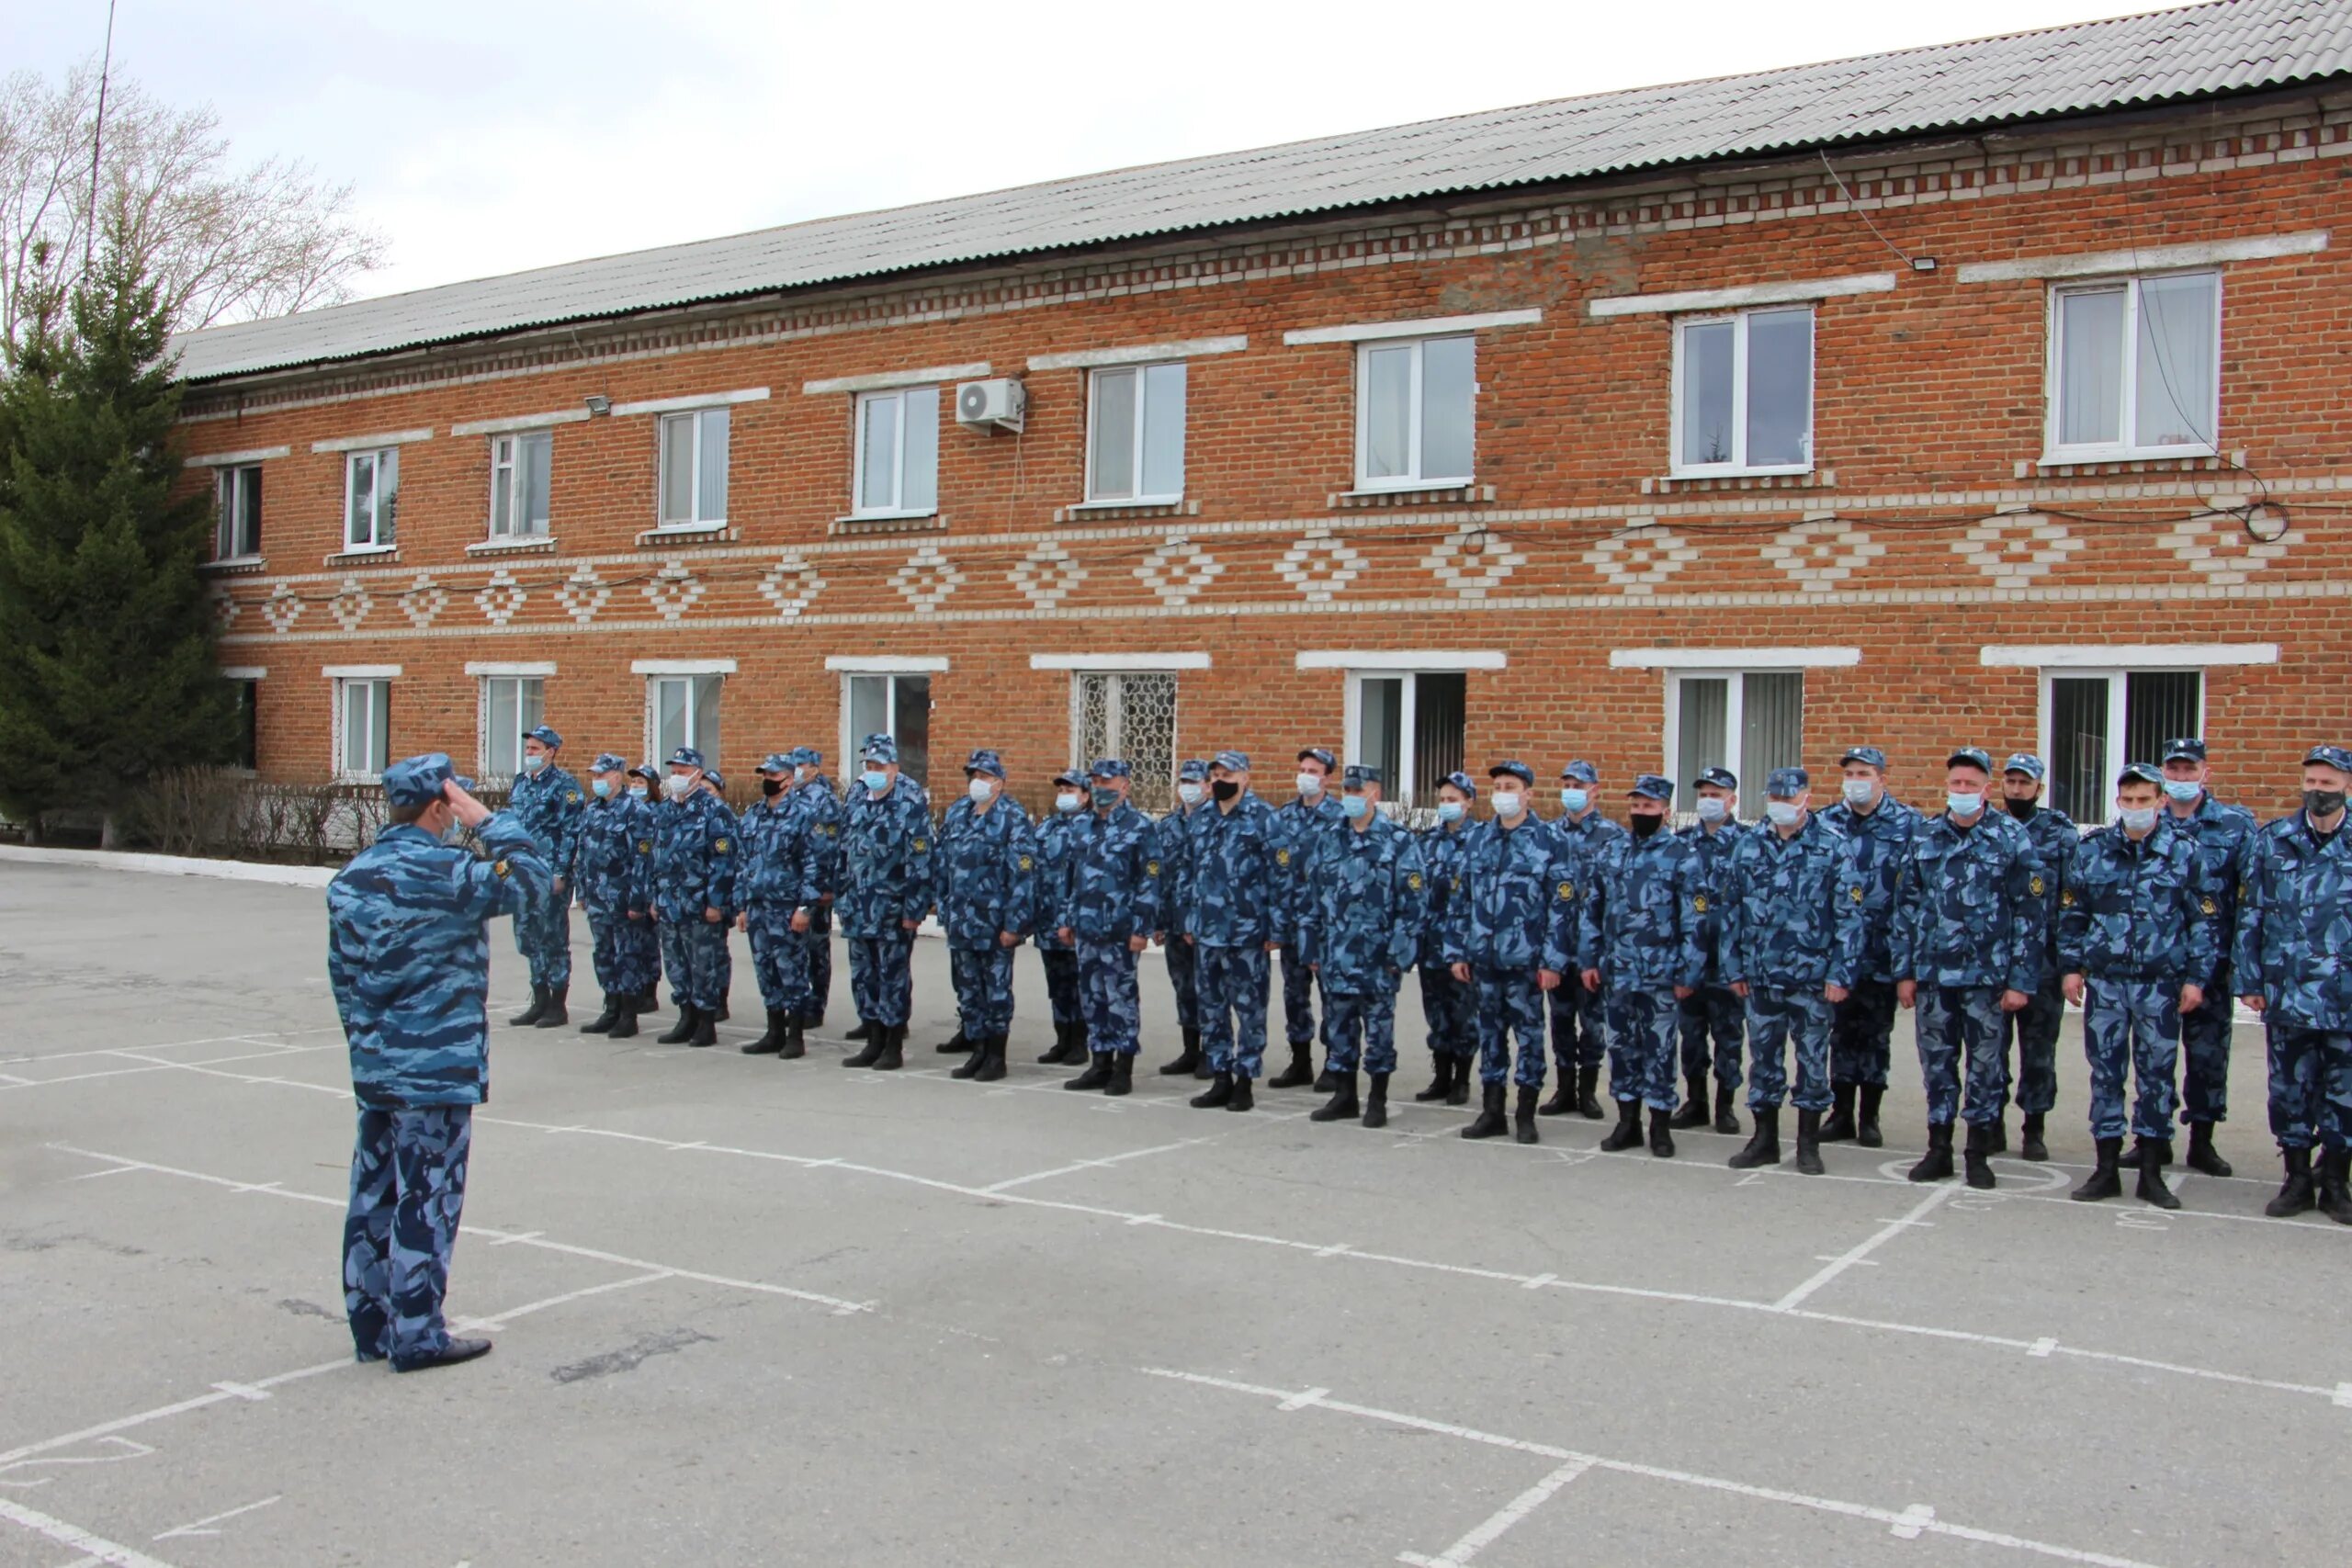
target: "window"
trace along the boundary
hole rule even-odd
[[[727,515],[729,432],[729,409],[718,407],[665,415],[660,422],[659,525],[664,528],[723,525]]]
[[[389,679],[345,678],[335,681],[336,719],[334,771],[340,778],[356,781],[373,779],[380,774],[389,762]]]
[[[1075,671],[1071,687],[1071,743],[1074,765],[1084,766],[1100,758],[1119,758],[1130,764],[1130,799],[1142,809],[1162,813],[1172,805],[1176,766],[1177,673],[1170,671]]]
[[[2109,821],[2114,777],[2128,761],[2160,762],[2162,743],[2172,737],[2203,734],[2204,683],[2202,671],[2068,671],[2047,674],[2042,706],[2046,729],[2043,755],[2050,768],[2048,801],[2086,828]]]
[[[1448,773],[1464,769],[1465,751],[1466,676],[1459,671],[1380,672],[1351,673],[1348,694],[1347,759],[1380,768],[1385,781],[1384,798],[1406,810],[1434,804],[1437,787]]]
[[[1724,317],[1681,320],[1676,323],[1672,432],[1672,472],[1679,474],[1805,472],[1812,467],[1813,310],[1803,307],[1756,310]]]
[[[1741,781],[1739,815],[1751,821],[1761,816],[1765,777],[1775,768],[1803,765],[1804,674],[1795,671],[1669,674],[1666,765],[1681,804],[1680,819],[1694,820],[1692,783],[1699,772],[1713,765],[1727,768]]]
[[[259,556],[261,548],[260,530],[262,491],[262,471],[259,464],[222,468],[216,474],[217,517],[215,558],[219,560],[243,559]]]
[[[1087,500],[1096,502],[1162,502],[1182,498],[1187,367],[1181,363],[1093,370],[1090,378],[1090,398]]]
[[[235,733],[237,738],[231,760],[232,767],[249,772],[256,770],[258,763],[258,706],[259,681],[252,679],[236,679],[234,682],[236,708]]]
[[[545,536],[549,532],[549,512],[552,436],[548,431],[497,436],[492,441],[492,490],[489,536],[493,539]]]
[[[719,721],[724,676],[715,673],[701,674],[656,676],[649,680],[649,729],[654,761],[659,766],[678,748],[692,746],[715,766],[719,754]]]
[[[2050,450],[2074,457],[2200,455],[2213,451],[2218,433],[2219,274],[2205,273],[2154,276],[2060,288],[2053,292]]]
[[[898,744],[900,772],[928,786],[930,676],[922,673],[845,673],[843,677],[843,734],[841,755],[854,763],[865,736],[877,733],[891,735]]]
[[[480,708],[481,730],[479,750],[481,775],[487,780],[511,779],[521,772],[521,739],[524,732],[538,726],[544,717],[544,681],[541,677],[482,676]]]
[[[865,393],[857,399],[853,513],[857,515],[929,515],[937,509],[938,387],[929,386]]]
[[[346,461],[346,522],[344,546],[349,550],[389,549],[394,547],[399,478],[399,448],[386,447],[349,453]]]
[[[1475,378],[1475,338],[1466,335],[1368,344],[1360,349],[1357,412],[1358,485],[1364,489],[1399,489],[1467,482],[1473,474]]]

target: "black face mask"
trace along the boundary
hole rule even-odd
[[[2314,818],[2333,817],[2344,811],[2346,805],[2346,793],[2340,790],[2305,790],[2303,794],[2304,807],[2308,816]]]
[[[2012,798],[2005,801],[2008,813],[2020,822],[2031,820],[2039,809],[2039,802],[2037,798],[2017,799]]]
[[[1221,780],[1211,783],[1212,796],[1218,802],[1230,801],[1238,797],[1241,791],[1240,783],[1233,780]]]
[[[1628,823],[1630,830],[1636,839],[1646,839],[1656,834],[1665,822],[1662,815],[1629,815]]]
[[[771,797],[780,795],[786,786],[783,781],[771,778],[763,778],[762,782],[762,790],[763,795]]]

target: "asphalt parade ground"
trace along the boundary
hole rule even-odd
[[[1310,1091],[1262,1091],[1252,1114],[1190,1111],[1194,1084],[1153,1075],[1176,1044],[1164,969],[1144,964],[1146,1055],[1130,1099],[1061,1091],[1035,953],[1020,953],[1012,1076],[988,1088],[949,1080],[952,1004],[942,945],[920,942],[908,1071],[842,1071],[847,980],[839,961],[828,1037],[800,1063],[738,1055],[760,1011],[741,943],[720,1048],[606,1042],[565,1031],[495,1029],[448,1308],[498,1346],[482,1362],[405,1377],[354,1361],[340,1304],[339,1245],[353,1114],[317,889],[8,863],[0,876],[0,1565],[494,1568],[523,1564],[2248,1564],[2340,1561],[2352,1519],[2341,1460],[2352,1424],[2352,1228],[2261,1215],[2278,1170],[2264,1125],[2260,1032],[2241,1023],[2223,1148],[2236,1179],[2175,1174],[2181,1212],[2066,1201],[2090,1160],[2078,1022],[2067,1024],[2050,1166],[1998,1158],[1996,1192],[1901,1179],[1925,1137],[1907,1024],[1897,1037],[1884,1150],[1831,1145],[1826,1178],[1725,1169],[1735,1139],[1680,1133],[1679,1158],[1594,1153],[1604,1123],[1545,1118],[1540,1147],[1455,1138],[1469,1111],[1412,1103],[1428,1066],[1409,981],[1391,1125],[1310,1124]],[[500,921],[492,996],[502,1021],[527,987]],[[592,1011],[584,925],[575,919],[575,1019]]]

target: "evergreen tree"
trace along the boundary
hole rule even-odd
[[[36,301],[17,344],[17,367],[0,384],[0,808],[20,822],[62,807],[104,813],[108,842],[115,840],[115,814],[151,774],[174,766],[226,760],[234,740],[234,694],[217,671],[208,592],[198,570],[214,518],[210,492],[186,490],[172,439],[181,395],[167,351],[168,321],[153,284],[112,245],[103,264],[72,297],[67,328],[55,294]]]

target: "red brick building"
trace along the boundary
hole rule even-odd
[[[1172,759],[1237,745],[1274,762],[1312,741],[1397,768],[1413,795],[1462,761],[1594,759],[1609,784],[1725,761],[1755,783],[1765,767],[1877,741],[1916,797],[1956,742],[2050,753],[2061,805],[2098,820],[2114,768],[2181,729],[2209,735],[2224,795],[2280,807],[2308,740],[2352,739],[2341,629],[2352,580],[2352,85],[2345,75],[2352,0],[2238,0],[2167,14],[1710,83],[1602,96],[844,218],[202,332],[183,341],[188,463],[225,498],[217,574],[224,665],[254,694],[255,762],[268,775],[317,776],[434,747],[503,773],[517,729],[541,713],[585,756],[701,739],[732,770],[804,740],[836,761],[857,733],[888,727],[949,779],[967,748],[1000,747],[1032,804],[1070,757],[1119,751],[1163,790]]]

